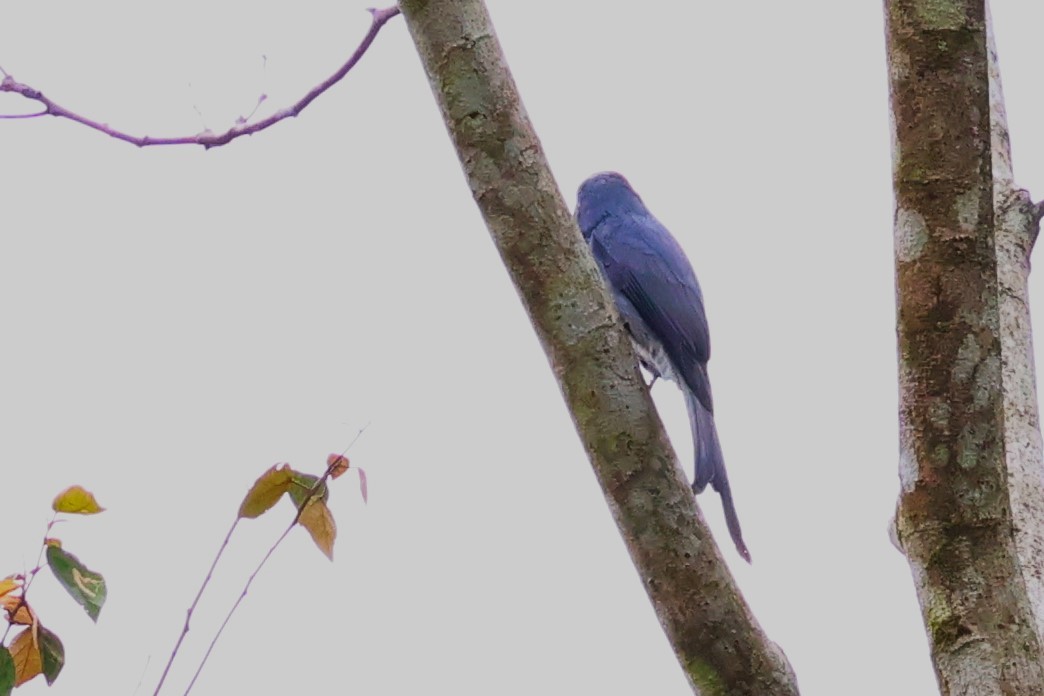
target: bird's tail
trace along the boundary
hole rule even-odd
[[[695,472],[692,487],[695,493],[701,493],[709,483],[720,496],[728,528],[737,551],[747,562],[751,563],[751,557],[742,537],[742,533],[735,507],[713,418],[713,414],[705,408],[692,393],[686,390],[686,400],[693,437],[695,454]]]

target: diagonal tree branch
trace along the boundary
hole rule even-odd
[[[607,500],[658,617],[693,688],[704,695],[768,696],[797,694],[796,681],[782,652],[764,635],[730,575],[702,517],[640,377],[637,362],[599,274],[556,185],[512,79],[484,4],[479,0],[405,0],[400,4],[473,194],[545,350]]]
[[[372,20],[370,28],[353,54],[335,73],[311,89],[295,103],[255,123],[249,124],[244,118],[222,133],[214,133],[208,130],[194,135],[173,137],[136,136],[112,128],[107,124],[88,118],[58,104],[33,87],[19,82],[5,72],[0,85],[0,91],[18,94],[43,106],[42,111],[26,114],[2,115],[0,119],[32,118],[49,115],[70,120],[115,138],[141,147],[163,145],[199,145],[207,149],[224,145],[235,139],[262,131],[285,119],[297,116],[314,100],[344,78],[366,52],[383,26],[392,18],[399,14],[398,6],[382,9],[370,9]]]

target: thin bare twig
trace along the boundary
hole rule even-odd
[[[322,489],[335,467],[340,463],[334,459],[328,466],[322,477],[313,485],[305,499],[306,502],[299,507],[292,521],[268,551],[248,578],[241,593],[227,614],[208,647],[184,693],[189,694],[211,654],[218,640],[230,621],[234,613],[245,598],[252,583],[272,555],[297,524],[308,501]],[[197,595],[189,609],[182,632],[171,654],[153,696],[158,696],[165,679],[189,628],[189,619],[212,575],[213,571],[233,532],[240,518],[237,517],[223,543]],[[342,452],[338,459],[342,458],[359,438],[369,425],[368,424],[360,429]]]
[[[241,593],[225,617],[208,647],[184,693],[187,696],[193,687],[210,656],[218,640],[227,626],[236,610],[247,595],[251,585],[266,563],[297,523],[304,505],[293,520],[265,555],[249,577]]]
[[[224,145],[239,137],[259,132],[289,117],[295,117],[315,99],[345,77],[364,55],[385,23],[400,13],[398,6],[381,9],[370,8],[372,19],[370,28],[353,54],[335,73],[309,91],[292,105],[250,125],[244,118],[224,132],[216,134],[207,130],[192,136],[166,137],[136,136],[112,128],[108,125],[83,116],[60,105],[44,95],[41,91],[15,80],[12,75],[0,69],[4,76],[0,83],[0,92],[10,92],[38,102],[44,107],[42,111],[30,114],[0,115],[2,119],[29,118],[50,115],[68,119],[117,139],[142,147],[161,145],[200,145],[206,149]]]
[[[45,110],[37,112],[22,114],[0,114],[0,119],[9,120],[34,118],[48,114],[49,113]]]
[[[132,696],[136,696],[144,682],[144,679],[148,669],[149,663],[151,660],[151,656],[147,656],[142,670],[139,679]]]
[[[272,555],[298,523],[308,502],[321,490],[335,468],[340,464],[339,459],[344,457],[347,452],[367,428],[368,424],[360,429],[352,440],[342,452],[339,458],[331,461],[323,475],[312,487],[297,511],[292,521],[261,560],[249,577],[241,593],[222,622],[201,660],[197,669],[183,695],[188,696],[196,681],[209,658],[218,640],[237,609],[246,596],[252,583]]]
[[[223,554],[241,518],[237,517],[232,524],[217,553],[195,597],[187,611],[184,625],[166,664],[154,692],[154,696],[158,696],[180,647],[190,629],[190,623],[192,615],[198,604],[204,591],[211,580],[216,566]]]
[[[14,625],[13,620],[22,607],[27,607],[27,592],[42,567],[43,556],[48,544],[51,530],[58,521],[58,513],[56,510],[47,525],[40,551],[34,568],[22,574],[24,581],[20,590],[18,602],[8,614],[10,620],[0,640],[0,647],[4,644],[11,629]],[[4,72],[1,67],[0,72]]]

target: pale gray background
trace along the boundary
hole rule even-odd
[[[63,526],[54,533],[109,580],[110,598],[97,627],[44,575],[30,595],[41,616],[65,641],[69,662],[52,694],[133,694],[150,694],[196,588],[250,481],[276,460],[316,471],[369,422],[351,457],[370,474],[371,502],[364,508],[351,476],[337,483],[331,503],[341,529],[333,565],[296,532],[262,575],[221,642],[195,693],[453,694],[684,694],[689,693],[601,498],[542,353],[473,204],[403,22],[388,25],[356,71],[296,120],[212,152],[191,148],[140,150],[54,118],[0,123],[0,317],[1,575],[32,566],[54,492],[74,482],[94,489],[109,512]],[[571,206],[577,184],[598,169],[622,170],[687,249],[704,287],[714,343],[711,367],[721,437],[754,566],[742,564],[728,542],[716,496],[699,500],[763,628],[787,651],[806,696],[935,693],[934,679],[907,566],[885,534],[896,496],[896,401],[888,109],[881,2],[625,3],[496,0],[489,5],[524,100]],[[0,66],[70,107],[138,134],[173,135],[224,129],[267,91],[268,110],[288,104],[342,63],[369,25],[362,3],[144,2],[7,0],[0,12]],[[1044,195],[1044,106],[1039,95],[1043,6],[1008,0],[994,7],[1019,184]],[[269,519],[244,524],[196,622],[169,691],[178,694],[249,570],[291,516],[286,505]],[[659,384],[655,395],[684,461],[691,451],[682,402],[672,384]],[[29,105],[5,98],[7,113]],[[42,678],[23,693],[44,694]]]

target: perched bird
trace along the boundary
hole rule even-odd
[[[738,553],[750,563],[751,558],[743,540],[714,423],[712,396],[707,367],[710,356],[710,339],[701,290],[689,261],[674,237],[652,214],[624,177],[614,171],[593,175],[579,187],[576,218],[583,236],[589,244],[614,296],[618,311],[629,332],[642,365],[653,375],[653,382],[659,376],[677,383],[685,396],[694,443],[695,473],[692,488],[698,494],[709,484],[720,494],[729,531]]]

